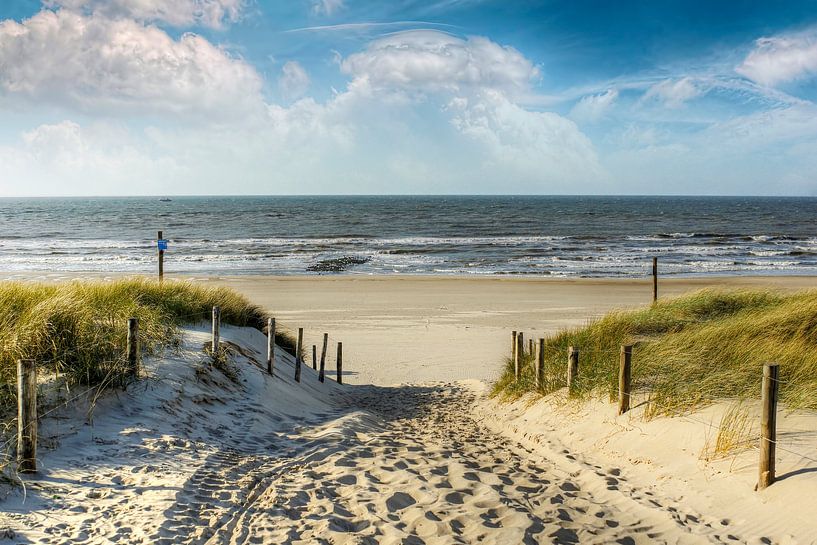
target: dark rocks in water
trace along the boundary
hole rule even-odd
[[[311,272],[342,272],[351,266],[363,264],[371,260],[369,257],[361,257],[345,256],[339,258],[325,259],[307,267],[307,270]]]

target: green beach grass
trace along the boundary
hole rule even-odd
[[[592,396],[617,397],[619,352],[621,344],[633,344],[632,371],[633,389],[649,394],[648,416],[688,411],[716,400],[759,399],[762,363],[773,362],[780,363],[780,400],[789,409],[817,409],[817,299],[817,290],[785,295],[766,291],[726,291],[704,290],[678,298],[663,300],[646,309],[612,312],[584,327],[563,331],[545,340],[545,366],[540,393],[547,394],[566,386],[567,348],[572,345],[580,351],[579,379],[570,395],[581,398]],[[508,357],[503,374],[494,386],[493,394],[513,398],[535,390],[533,355],[524,353],[522,377],[515,381],[513,362]]]
[[[174,281],[161,282],[144,278],[133,278],[113,281],[81,281],[53,284],[41,284],[25,282],[0,282],[0,407],[13,401],[16,381],[16,360],[33,359],[43,371],[57,373],[72,383],[121,385],[127,376],[124,356],[127,334],[127,318],[139,318],[139,337],[143,354],[156,354],[159,350],[179,344],[179,325],[210,320],[213,305],[221,306],[221,323],[262,329],[266,323],[266,317],[262,310],[241,295],[226,288],[201,286],[190,282]],[[295,345],[291,335],[276,332],[276,343],[294,355]]]

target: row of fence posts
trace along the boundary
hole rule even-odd
[[[37,469],[37,375],[36,361],[30,359],[20,359],[17,363],[18,432],[17,437],[17,450],[18,472],[23,473],[35,473]],[[128,318],[127,323],[126,361],[129,376],[138,377],[140,373],[139,327],[137,318]],[[276,324],[274,318],[267,318],[267,355],[266,370],[271,377],[274,373]],[[220,344],[220,329],[221,311],[219,305],[212,308],[212,328],[211,351],[216,357]],[[299,328],[296,350],[295,380],[300,383],[301,371],[301,357],[303,337],[303,328]],[[320,383],[325,381],[325,364],[328,345],[328,334],[324,333],[319,376]],[[336,362],[337,370],[337,383],[342,385],[342,343],[338,341]],[[315,349],[313,345],[313,368],[315,368]]]
[[[778,398],[778,381],[779,365],[775,363],[768,363],[763,366],[761,393],[761,426],[760,449],[759,478],[757,488],[761,490],[772,484],[775,480],[776,419]],[[633,345],[622,345],[620,349],[618,381],[618,414],[621,415],[629,411],[632,391],[632,353]],[[579,375],[579,348],[569,345],[567,352],[566,380],[568,392],[573,392]],[[522,332],[512,331],[512,355],[516,381],[521,377],[524,344]],[[534,358],[534,368],[535,388],[539,390],[543,386],[545,338],[540,338],[538,344],[538,357]],[[529,354],[534,355],[534,343],[532,338],[529,342]]]

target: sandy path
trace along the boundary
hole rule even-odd
[[[256,435],[252,413],[261,409],[251,403],[237,407],[231,446],[209,455],[204,463],[180,489],[159,530],[147,537],[149,543],[212,544],[263,543],[386,544],[517,543],[683,543],[736,542],[727,538],[726,523],[713,524],[700,514],[686,512],[678,504],[660,503],[648,493],[629,488],[618,469],[590,465],[576,472],[576,457],[567,452],[547,458],[489,430],[470,416],[478,397],[469,384],[441,383],[395,388],[357,387],[338,399],[344,406],[313,415],[287,435]],[[52,542],[89,542],[77,535],[75,540],[58,539]]]

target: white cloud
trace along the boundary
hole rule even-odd
[[[602,119],[618,99],[619,93],[616,89],[608,89],[605,93],[585,96],[572,108],[570,116],[579,121],[594,122]]]
[[[345,3],[344,0],[315,0],[312,5],[312,10],[313,14],[331,16],[345,7]]]
[[[0,104],[11,98],[30,99],[38,104],[49,103],[78,108],[98,114],[102,111],[124,113],[135,111],[185,114],[202,112],[227,116],[256,107],[260,104],[261,79],[251,66],[195,34],[184,34],[176,41],[161,29],[126,19],[112,19],[99,15],[84,16],[74,12],[44,10],[21,23],[12,20],[0,21]]]
[[[87,14],[92,13],[100,14],[115,18],[128,18],[143,21],[158,21],[179,27],[189,27],[199,25],[214,28],[222,28],[224,24],[237,21],[245,4],[245,0],[44,0],[46,7],[57,8],[61,7]]]
[[[755,43],[755,47],[736,69],[738,73],[762,85],[773,86],[801,78],[817,74],[817,30],[812,29],[808,32],[786,36],[766,37],[758,39]]]
[[[296,61],[289,61],[283,65],[281,75],[278,82],[280,92],[282,97],[286,100],[291,100],[299,98],[303,96],[309,88],[311,82],[308,74],[301,64]]]
[[[442,32],[429,30],[417,30],[396,33],[370,43],[364,51],[351,55],[342,61],[341,70],[357,79],[365,80],[374,88],[397,89],[412,92],[460,92],[475,88],[480,89],[487,88],[501,91],[510,96],[521,95],[528,91],[532,82],[539,77],[539,70],[517,50],[508,46],[501,46],[484,37],[458,38]]]
[[[678,108],[688,101],[701,95],[702,91],[694,82],[690,77],[684,77],[679,79],[667,79],[659,82],[651,86],[644,94],[643,100],[657,100],[669,108]]]

